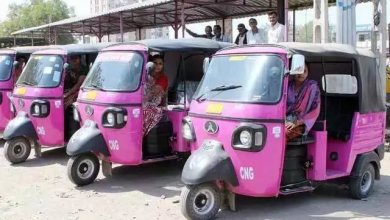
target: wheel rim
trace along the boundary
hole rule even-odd
[[[196,194],[194,198],[195,198],[193,202],[193,207],[195,212],[200,215],[204,215],[210,212],[213,208],[215,204],[215,196],[213,192],[211,190],[207,189],[200,189]]]
[[[12,151],[11,152],[13,157],[18,159],[23,158],[27,151],[27,146],[26,144],[22,142],[19,142],[17,143],[12,147]]]
[[[77,175],[82,179],[87,179],[91,177],[95,169],[95,167],[93,161],[90,159],[84,159],[78,164],[77,171]]]
[[[361,179],[360,188],[361,186],[361,191],[365,193],[366,192],[370,189],[372,182],[372,176],[371,172],[367,171],[363,174],[363,175]]]

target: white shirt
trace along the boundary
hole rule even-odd
[[[285,26],[277,22],[272,28],[272,25],[268,31],[268,43],[273,43],[284,42],[285,40]]]
[[[256,44],[265,43],[264,34],[264,30],[259,28],[258,29],[257,33],[253,33],[252,30],[248,30],[247,34],[246,32],[247,38],[247,44]]]
[[[221,35],[220,38],[218,38],[215,36],[211,39],[215,41],[226,42],[230,42],[228,36],[226,35]]]
[[[238,46],[239,45],[241,45],[239,46],[244,45],[245,35],[241,36],[239,36]]]

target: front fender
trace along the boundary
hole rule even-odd
[[[222,143],[212,140],[205,140],[200,148],[191,155],[186,162],[182,172],[182,180],[185,184],[190,185],[195,185],[211,181],[217,181],[215,180],[223,181],[227,182],[234,186],[238,186],[239,185],[236,173],[232,162],[230,157],[223,149]]]
[[[72,156],[88,152],[97,152],[102,154],[105,156],[111,156],[107,146],[104,138],[101,132],[98,128],[96,123],[92,121],[87,120],[81,128],[75,132],[69,141],[67,146],[66,151],[68,155]]]
[[[3,139],[8,140],[17,137],[25,136],[34,140],[38,140],[38,136],[32,122],[28,117],[28,114],[25,112],[19,112],[17,116],[14,119],[10,120],[5,129],[3,135]]]
[[[352,170],[351,173],[351,177],[357,178],[358,177],[362,175],[362,169],[365,165],[372,162],[375,168],[375,179],[378,180],[380,179],[380,173],[379,171],[381,167],[380,160],[379,156],[373,151],[369,151],[371,152],[364,153],[357,156]]]

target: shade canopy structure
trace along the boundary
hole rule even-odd
[[[150,0],[147,1],[117,8],[109,11],[88,16],[79,17],[75,17],[35,27],[25,29],[14,32],[13,35],[28,34],[34,33],[39,34],[45,34],[55,31],[55,34],[70,33],[86,35],[95,35],[99,37],[109,34],[116,34],[133,31],[144,28],[154,28],[167,26],[171,26],[177,32],[181,25],[202,22],[219,19],[247,17],[254,15],[259,15],[274,11],[279,11],[279,22],[284,23],[286,17],[285,13],[288,9],[293,10],[300,10],[313,6],[313,0]],[[336,0],[329,0],[329,5],[334,5]]]

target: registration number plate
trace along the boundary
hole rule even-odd
[[[222,104],[218,104],[212,103],[214,104],[209,104],[206,110],[206,113],[215,114],[221,114],[223,110],[223,106]]]

